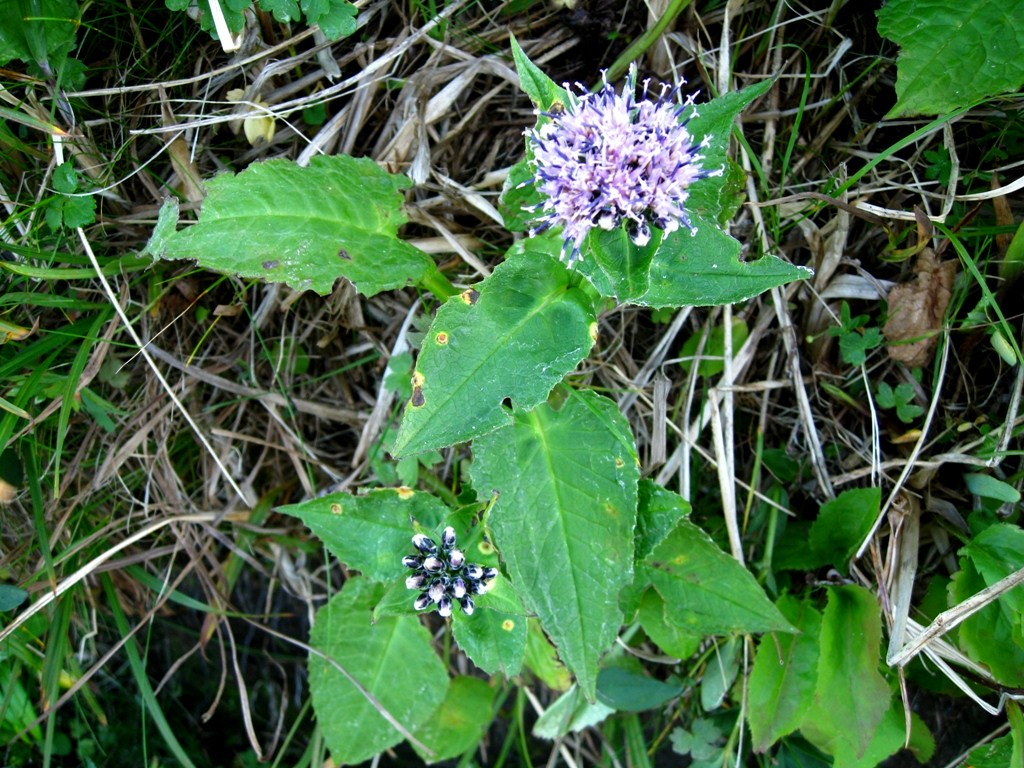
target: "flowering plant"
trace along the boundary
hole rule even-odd
[[[423,622],[449,622],[454,639],[477,668],[490,675],[514,676],[525,664],[554,687],[563,687],[541,649],[554,653],[576,681],[572,694],[594,702],[605,657],[625,622],[638,622],[652,637],[793,630],[747,570],[686,519],[689,507],[683,497],[642,478],[631,428],[614,401],[568,377],[598,341],[600,311],[614,303],[660,308],[737,302],[810,273],[770,255],[746,262],[725,227],[739,206],[742,174],[727,154],[732,122],[769,84],[763,84],[699,105],[672,88],[638,84],[633,70],[621,91],[605,80],[596,93],[556,86],[514,44],[513,53],[524,89],[537,107],[537,124],[526,130],[525,158],[510,170],[502,205],[507,228],[525,233],[488,277],[471,285],[454,286],[431,259],[399,238],[401,190],[410,184],[365,160],[325,156],[300,169],[277,160],[211,181],[199,224],[175,232],[173,210],[163,214],[149,250],[170,258],[196,257],[203,265],[326,292],[341,275],[367,295],[415,283],[440,299],[403,394],[407,401],[390,453],[400,459],[472,441],[472,459],[455,496],[440,497],[407,487],[377,489],[362,494],[334,493],[278,510],[301,518],[351,572],[341,592],[319,610],[311,636],[310,685],[321,726],[336,762],[361,762],[404,738],[431,760],[451,756],[436,715],[476,722],[487,709],[465,693],[480,680],[448,676]],[[301,244],[293,242],[295,214],[280,224],[248,209],[252,198],[319,212],[305,227]],[[360,739],[348,738],[348,722],[361,722]],[[692,577],[714,571],[713,582]]]

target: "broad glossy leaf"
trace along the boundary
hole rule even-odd
[[[591,302],[581,290],[571,285],[569,271],[547,252],[531,250],[528,243],[513,248],[513,255],[473,289],[449,300],[440,308],[422,344],[413,379],[414,390],[394,446],[395,455],[413,454],[473,439],[512,422],[512,413],[502,405],[507,397],[517,409],[528,410],[544,401],[553,387],[585,357],[592,347],[597,324]]]
[[[447,670],[433,649],[431,634],[415,617],[387,617],[370,624],[371,610],[384,588],[355,577],[346,582],[343,590],[318,611],[310,637],[311,645],[346,670],[377,703],[372,702],[338,669],[318,654],[309,657],[309,683],[318,722],[335,763],[359,763],[403,740],[403,735],[378,711],[381,707],[409,732],[427,723],[445,697],[448,685]]]
[[[829,596],[821,627],[817,682],[812,705],[807,709],[800,727],[805,736],[821,749],[834,756],[845,755],[858,758],[863,757],[890,705],[890,691],[879,671],[881,632],[880,608],[874,596],[860,586],[829,587]]]
[[[852,556],[870,530],[879,513],[881,498],[881,489],[876,487],[847,490],[822,505],[818,516],[810,528],[809,543],[819,565],[831,564],[845,570]]]
[[[638,466],[629,426],[613,402],[593,392],[573,392],[558,412],[545,403],[528,413],[516,413],[514,425],[476,440],[471,476],[478,494],[500,493],[488,516],[488,523],[512,581],[525,606],[537,615],[566,665],[574,673],[587,699],[594,699],[599,658],[614,641],[622,621],[617,593],[633,579],[633,530],[636,517]]]
[[[878,11],[878,32],[897,43],[901,48],[897,62],[897,102],[888,116],[946,113],[993,95],[1017,91],[1024,83],[1024,58],[1020,56],[1021,41],[1024,37],[1024,0],[974,0],[969,3],[957,3],[946,0],[891,0]]]
[[[470,750],[479,743],[492,719],[493,704],[496,690],[480,679],[458,675],[451,680],[445,700],[429,721],[414,731],[416,738],[434,754],[429,756],[419,749],[415,750],[429,763],[433,763],[454,758]]]
[[[638,712],[659,707],[682,693],[683,688],[682,684],[659,681],[641,673],[618,667],[611,667],[602,670],[599,675],[597,693],[599,701],[618,711]]]
[[[906,728],[902,706],[898,700],[892,700],[863,755],[858,757],[849,751],[840,751],[835,757],[833,768],[873,768],[883,764],[886,759],[899,751],[903,747],[906,737]],[[935,749],[934,740],[925,724],[916,713],[911,713],[911,739],[909,748],[920,765],[927,765]]]
[[[649,291],[639,296],[619,299],[648,307],[705,306],[740,302],[757,295],[768,289],[814,275],[811,269],[792,265],[773,255],[766,255],[755,261],[740,262],[740,243],[709,221],[695,215],[691,218],[697,231],[694,235],[684,229],[674,232],[663,240],[651,263]]]
[[[402,489],[376,489],[359,496],[337,493],[278,508],[278,512],[300,518],[322,541],[331,553],[350,568],[360,571],[369,578],[378,581],[403,580],[406,574],[401,564],[402,556],[413,553],[411,542],[415,524],[429,532],[436,529],[445,517],[448,508],[434,495]]]
[[[749,703],[747,713],[755,752],[764,752],[780,738],[796,730],[813,698],[817,676],[821,614],[808,603],[789,596],[782,596],[776,606],[790,622],[799,629],[801,634],[767,634],[760,640],[748,683]]]
[[[281,158],[253,164],[237,175],[224,173],[206,183],[208,192],[198,223],[174,233],[151,251],[167,259],[195,259],[202,267],[244,277],[286,283],[295,289],[329,293],[339,276],[348,279],[366,296],[420,282],[436,267],[427,255],[396,237],[396,231],[406,220],[401,210],[403,190],[412,184],[407,178],[388,174],[370,159],[339,156],[316,156],[306,168]]]
[[[749,633],[774,631],[793,632],[794,628],[770,601],[749,571],[719,547],[704,531],[684,519],[645,559],[640,577],[648,579],[665,601],[666,621],[690,632],[701,634],[721,634],[735,631]]]

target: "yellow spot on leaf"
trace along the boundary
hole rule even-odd
[[[506,619],[501,626],[503,630],[509,632],[513,630],[515,626],[515,622],[510,619]]]
[[[624,466],[624,462],[621,457],[616,457],[615,460],[615,464],[616,468],[621,468]]]
[[[598,326],[596,322],[590,324],[589,329],[589,335],[592,341],[596,344],[598,337]]]
[[[494,547],[490,542],[482,540],[477,546],[478,551],[482,554],[487,555],[494,553]]]
[[[410,487],[402,486],[397,489],[397,493],[400,499],[406,500],[413,497],[414,492]]]
[[[436,342],[440,345],[447,345],[449,340],[449,336],[447,332],[439,331],[435,337]]]
[[[333,503],[330,507],[331,513],[335,515],[339,515],[343,514],[343,506],[337,503]]]

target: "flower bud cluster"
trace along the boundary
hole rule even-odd
[[[450,617],[456,601],[466,615],[470,615],[476,610],[472,595],[484,594],[492,588],[497,569],[466,562],[465,554],[456,547],[456,533],[450,525],[442,532],[440,548],[431,538],[423,534],[413,535],[412,542],[419,554],[404,557],[402,563],[413,571],[406,579],[406,588],[421,591],[414,603],[415,610],[424,610],[436,607],[440,616]]]
[[[576,93],[566,84],[569,103],[540,114],[549,120],[525,132],[532,149],[536,171],[532,182],[543,195],[545,201],[527,210],[537,214],[531,236],[553,226],[562,227],[563,243],[561,258],[571,265],[581,257],[581,246],[591,229],[615,230],[624,223],[632,242],[641,247],[650,242],[652,226],[668,234],[682,226],[696,233],[685,208],[690,185],[701,178],[722,173],[720,169],[709,171],[703,167],[700,151],[709,141],[696,142],[685,125],[694,113],[692,97],[680,102],[676,100],[678,90],[663,86],[657,100],[648,99],[649,81],[644,80],[640,99],[636,99],[636,70],[632,67],[621,95],[606,80],[601,90],[591,94],[578,82]]]

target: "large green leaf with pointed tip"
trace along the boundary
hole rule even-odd
[[[404,736],[380,711],[385,711],[409,733],[427,723],[446,695],[448,680],[446,668],[433,649],[431,634],[415,617],[384,617],[371,625],[371,610],[384,588],[357,577],[348,580],[342,591],[318,611],[310,637],[311,646],[337,664],[362,687],[362,691],[336,666],[316,653],[309,656],[309,682],[318,723],[336,765],[359,763],[402,741]]]
[[[799,725],[812,701],[817,677],[821,615],[810,603],[785,594],[777,603],[777,608],[800,630],[800,634],[767,634],[760,640],[748,683],[749,705],[747,709],[747,716],[751,731],[753,750],[763,753],[780,738],[794,731]]]
[[[829,587],[829,594],[820,629],[820,651],[815,692],[810,707],[806,709],[800,727],[802,732],[813,744],[829,754],[862,758],[874,738],[877,729],[890,706],[890,690],[879,671],[881,632],[880,608],[874,595],[860,586]]]
[[[334,493],[293,505],[279,507],[276,511],[300,518],[320,539],[331,553],[350,568],[360,571],[369,578],[378,581],[396,580],[405,576],[401,562],[402,555],[411,553],[410,541],[416,524],[429,532],[437,528],[447,512],[447,507],[434,495],[403,489],[376,489],[359,496],[343,493]]]
[[[571,284],[571,274],[547,252],[516,246],[512,256],[473,289],[451,299],[439,309],[423,341],[413,377],[413,395],[407,408],[392,452],[400,457],[472,439],[511,423],[513,416],[503,403],[506,398],[518,409],[527,410],[544,401],[553,387],[584,358],[592,346],[597,325],[592,304],[584,292]]]
[[[686,520],[681,520],[672,532],[657,545],[643,562],[637,583],[651,583],[664,600],[666,621],[691,633],[714,634],[733,632],[755,633],[772,631],[793,632],[794,628],[770,601],[751,573],[732,557],[721,550],[703,530]]]
[[[474,442],[474,461],[470,471],[474,487],[481,496],[499,493],[487,520],[509,575],[525,606],[536,614],[589,699],[594,699],[600,657],[614,641],[623,618],[618,603],[618,592],[633,579],[633,531],[636,517],[638,466],[629,426],[612,401],[591,392],[572,393],[558,411],[545,403],[528,413],[516,412],[513,424]]]
[[[226,273],[284,283],[298,290],[313,290],[321,294],[329,293],[338,277],[349,279],[364,296],[415,284],[437,267],[427,255],[396,237],[397,230],[404,222],[401,191],[412,184],[407,178],[386,173],[372,159],[343,156],[318,156],[306,168],[281,158],[254,164],[237,175],[226,173],[209,180],[199,222],[147,246],[150,252],[167,259],[195,259],[202,267]]]
[[[897,62],[897,102],[888,115],[943,114],[990,96],[1018,91],[1024,83],[1024,58],[1020,55],[1024,34],[1024,0],[977,0],[967,3],[950,0],[889,0],[878,12],[878,32],[901,46]]]
[[[416,738],[434,754],[428,755],[421,747],[416,750],[429,764],[443,760],[449,760],[472,750],[482,739],[492,718],[494,700],[497,690],[481,679],[465,676],[457,676],[451,681],[445,701],[436,711],[433,718],[415,731]]]

